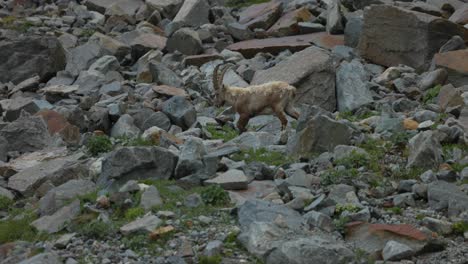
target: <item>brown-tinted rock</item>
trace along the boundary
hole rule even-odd
[[[253,58],[257,53],[262,52],[277,54],[285,50],[289,50],[292,52],[300,51],[311,46],[311,43],[324,48],[330,49],[337,45],[343,45],[344,39],[342,35],[329,35],[324,32],[292,36],[275,38],[259,39],[248,40],[235,43],[225,47],[230,50],[240,52],[245,58]]]
[[[192,55],[185,57],[184,62],[186,66],[193,65],[199,67],[206,63],[210,61],[221,59],[222,59],[222,56],[218,54],[202,54],[200,55]]]
[[[419,124],[418,122],[413,120],[414,119],[406,119],[403,121],[403,125],[406,130],[415,130],[417,129]]]
[[[455,86],[460,86],[468,84],[468,49],[463,50],[459,50],[440,53],[435,54],[434,59],[436,67],[442,67],[446,69],[448,73],[448,80],[447,82],[452,84]]]
[[[282,10],[282,4],[274,1],[269,2],[260,4],[253,5],[247,8],[239,14],[239,23],[247,25],[250,29],[261,28],[266,30],[270,27],[277,21],[281,14]]]
[[[360,222],[354,222],[347,225],[347,231],[346,238],[347,242],[354,243],[359,248],[375,256],[379,256],[386,243],[391,240],[408,245],[411,248],[416,252],[420,251],[428,243],[429,239],[423,232],[411,225],[405,224],[394,225],[382,224],[371,224]]]
[[[367,59],[375,63],[387,66],[395,66],[399,64],[407,65],[420,70],[426,70],[429,66],[433,56],[443,45],[455,35],[460,35],[467,39],[468,37],[468,30],[448,20],[426,14],[386,5],[374,5],[364,11],[364,21],[361,38],[358,47],[362,56]]]
[[[188,96],[185,90],[178,88],[165,85],[156,85],[158,86],[153,86],[152,89],[155,93],[167,96]]]
[[[80,133],[79,128],[75,126],[70,124],[66,119],[66,118],[59,113],[52,110],[42,110],[35,114],[40,116],[44,119],[47,124],[48,130],[51,135],[59,134],[65,142],[70,143],[78,143],[80,139]]]
[[[468,24],[468,4],[464,4],[463,6],[457,9],[456,10],[449,19],[451,21],[455,23],[463,25]]]
[[[85,2],[85,4],[90,11],[96,11],[103,14],[107,12],[105,11],[111,8],[120,10],[125,11],[125,15],[133,16],[140,7],[140,6],[144,4],[144,2],[140,0],[89,0]]]
[[[299,29],[298,22],[305,22],[309,21],[313,16],[305,6],[296,10],[287,13],[280,18],[273,26],[268,29],[268,33],[277,36],[286,36],[299,34]]]
[[[136,59],[139,58],[151,50],[163,50],[166,46],[167,38],[156,34],[147,33],[136,30],[134,30],[121,35],[119,40],[127,45],[131,47],[132,57]]]

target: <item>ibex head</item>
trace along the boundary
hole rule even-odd
[[[220,74],[218,76],[218,71],[220,67],[225,64],[218,64],[214,69],[212,82],[213,80],[213,86],[215,93],[214,100],[214,104],[216,107],[220,107],[224,104],[226,100],[225,96],[226,92],[226,87],[223,83],[223,79],[226,72],[231,66],[232,65],[227,65],[222,69]]]

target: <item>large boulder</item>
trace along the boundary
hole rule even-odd
[[[415,167],[429,169],[438,167],[438,165],[442,163],[442,147],[435,133],[431,131],[426,131],[420,133],[409,140],[409,154],[407,167]]]
[[[34,194],[34,191],[45,182],[47,181],[56,186],[63,184],[73,179],[84,178],[88,173],[87,167],[77,161],[77,157],[73,156],[72,157],[60,158],[44,161],[36,165],[23,170],[13,175],[8,182],[8,188],[15,190],[26,196]]]
[[[42,149],[53,144],[54,139],[50,136],[47,125],[43,118],[39,116],[22,116],[13,122],[9,123],[4,127],[0,131],[0,137],[5,138],[8,143],[7,148],[8,151],[30,152]]]
[[[184,129],[187,129],[195,123],[196,119],[196,111],[194,107],[185,97],[181,96],[174,96],[168,100],[163,103],[162,108],[162,112],[166,114],[170,118],[171,122],[175,124]]]
[[[183,0],[146,0],[145,2],[150,10],[155,10],[157,11],[165,17],[171,19],[173,19],[181,7],[184,2]]]
[[[50,190],[46,195],[39,200],[39,207],[41,215],[50,215],[54,213],[68,202],[74,198],[79,196],[88,194],[95,191],[95,184],[89,180],[75,179],[67,182]]]
[[[11,40],[4,40],[0,41],[0,70],[0,81],[5,83],[10,81],[16,84],[21,82],[36,75],[40,76],[40,80],[44,82],[53,77],[59,71],[64,70],[66,63],[66,58],[65,51],[56,37],[44,36],[26,36]]]
[[[335,71],[330,53],[324,49],[316,47],[310,47],[294,54],[287,59],[268,69],[256,72],[251,84],[260,84],[272,81],[284,81],[296,87],[297,89],[297,95],[295,101],[296,104],[301,104],[303,103],[316,105],[327,110],[332,111],[336,110],[335,79]]]
[[[178,51],[186,55],[195,55],[200,54],[203,50],[202,43],[200,39],[199,34],[195,31],[189,28],[182,28],[178,30],[168,39],[166,47],[169,52],[173,52],[177,50]]]
[[[373,102],[372,94],[369,88],[369,81],[371,77],[364,67],[364,65],[358,60],[356,59],[350,62],[344,61],[337,70],[336,77],[336,83],[337,103],[339,111],[352,111],[366,104]]]
[[[429,184],[427,192],[428,198],[428,202],[430,207],[440,210],[447,210],[447,212],[450,217],[457,216],[461,213],[468,211],[468,195],[462,191],[460,187],[452,183],[449,183],[445,181],[436,181]]]
[[[307,118],[308,117],[300,118],[296,132],[289,140],[287,144],[287,151],[290,155],[297,156],[306,156],[312,153],[320,153],[328,151],[333,151],[334,148],[339,145],[350,145],[353,131],[349,126],[341,122],[335,120],[326,115],[320,113]]]
[[[429,66],[433,56],[443,45],[455,35],[459,35],[463,38],[468,38],[467,31],[461,26],[442,18],[437,17],[414,11],[406,10],[402,8],[385,5],[374,5],[364,11],[364,22],[360,42],[358,48],[363,57],[370,60],[375,63],[387,66],[395,66],[402,64],[410,66],[418,70],[426,70]]]
[[[31,225],[35,227],[37,230],[51,234],[56,233],[60,231],[71,221],[77,216],[79,215],[81,210],[80,205],[80,201],[77,199],[72,202],[72,203],[68,205],[63,207],[52,215],[47,215],[40,218],[32,222]]]
[[[166,149],[159,147],[123,147],[112,152],[105,156],[102,162],[102,172],[98,180],[98,185],[102,186],[110,183],[112,188],[117,188],[130,180],[155,179],[168,179],[173,176],[175,167],[177,163],[178,157],[174,154]]]
[[[246,9],[239,13],[239,23],[244,25],[248,27],[249,29],[253,30],[259,28],[266,30],[272,26],[280,17],[283,10],[282,3],[274,1],[270,1],[270,2],[252,5],[246,8]]]
[[[185,0],[182,6],[177,14],[173,20],[173,22],[181,25],[182,26],[188,26],[195,27],[200,26],[204,24],[209,23],[209,19],[208,19],[210,7],[206,0]]]

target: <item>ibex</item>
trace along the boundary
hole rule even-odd
[[[239,115],[239,119],[237,123],[237,127],[241,133],[246,131],[246,126],[251,118],[258,115],[275,113],[281,122],[281,132],[286,128],[288,121],[285,114],[287,114],[296,119],[299,119],[299,113],[293,106],[293,101],[296,94],[296,88],[285,82],[279,81],[274,81],[258,85],[252,85],[244,88],[225,85],[223,83],[223,79],[226,72],[231,66],[226,65],[218,76],[218,71],[222,64],[218,64],[214,69],[213,76],[213,86],[215,91],[214,106],[219,107],[226,103],[234,108]]]

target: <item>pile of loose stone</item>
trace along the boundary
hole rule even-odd
[[[0,0],[0,263],[375,263],[465,263],[468,256],[468,48],[468,4],[458,0],[429,0],[425,2],[353,1],[280,0],[251,5],[249,1],[197,0],[55,0]],[[241,87],[278,80],[297,86],[298,95],[294,102],[301,114],[298,121],[288,117],[288,128],[282,133],[276,116],[253,116],[246,132],[239,135],[234,127],[239,116],[229,107],[216,108],[210,104],[214,90],[211,82],[214,66],[227,62],[237,65],[226,73],[223,83]]]

